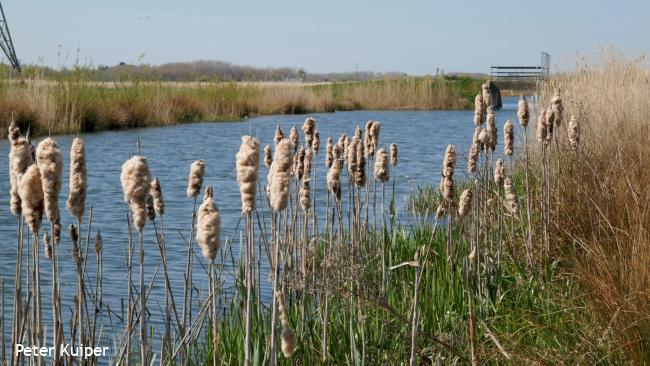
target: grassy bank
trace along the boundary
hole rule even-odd
[[[87,71],[80,69],[72,73],[62,74],[55,79],[3,80],[0,84],[0,130],[5,133],[13,112],[20,127],[31,125],[35,133],[70,133],[166,125],[188,122],[230,120],[256,115],[331,112],[338,110],[381,109],[457,109],[468,108],[471,104],[473,91],[480,86],[481,80],[462,77],[409,78],[356,82],[303,84],[299,83],[244,83],[226,82],[172,83],[130,80],[103,83],[92,81]]]

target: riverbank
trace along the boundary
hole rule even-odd
[[[135,80],[105,83],[90,81],[82,72],[54,80],[33,79],[24,81],[5,80],[0,83],[0,130],[4,137],[13,112],[18,126],[25,127],[30,125],[34,134],[87,132],[170,125],[189,122],[235,120],[250,116],[278,114],[297,114],[371,109],[382,110],[422,110],[467,109],[473,105],[473,99],[483,80],[467,77],[416,77],[356,82],[316,83],[268,83],[202,82],[192,83],[139,81]]]

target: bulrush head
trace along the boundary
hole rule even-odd
[[[256,209],[256,202],[257,186],[259,178],[260,143],[257,139],[247,135],[241,137],[242,142],[239,150],[236,156],[236,161],[237,181],[239,185],[242,205],[242,213],[248,214]]]
[[[268,187],[270,203],[275,210],[282,210],[287,207],[288,199],[290,192],[290,176],[293,163],[293,145],[290,140],[283,139],[276,146],[273,162],[270,169],[269,176],[269,187]]]
[[[103,238],[102,238],[100,230],[98,230],[96,235],[95,240],[94,246],[96,254],[98,255],[102,252],[103,246]]]
[[[493,151],[495,150],[497,143],[497,135],[498,133],[496,125],[495,114],[493,109],[491,106],[487,108],[486,121],[486,131],[488,134],[488,140],[486,144],[486,147]]]
[[[331,137],[328,137],[326,147],[326,154],[325,161],[327,168],[331,168],[333,160],[332,151],[333,153],[333,145],[334,147],[333,141]]]
[[[305,171],[305,154],[306,156],[305,148],[301,146],[296,155],[294,162],[294,175],[297,180],[301,180],[303,178]]]
[[[273,160],[272,157],[272,150],[269,144],[268,143],[265,147],[264,152],[264,162],[266,167],[269,168],[270,168],[271,165]]]
[[[366,182],[366,165],[365,146],[361,142],[356,145],[357,149],[356,160],[356,164],[354,172],[354,182],[357,187],[365,186]]]
[[[382,148],[377,151],[374,169],[374,178],[384,183],[389,180],[390,175],[389,171],[388,156],[385,149]]]
[[[453,200],[454,194],[454,183],[453,176],[444,176],[441,180],[441,184],[440,186],[443,197],[449,202]]]
[[[472,141],[470,148],[468,160],[468,172],[473,173],[477,172],[477,163],[480,152],[479,135],[481,131],[481,127],[476,127],[475,133],[474,133]]]
[[[505,172],[504,163],[502,159],[498,159],[495,165],[494,174],[493,173],[494,181],[499,187],[503,186],[504,182]]]
[[[203,201],[198,210],[197,215],[197,222],[196,226],[197,230],[197,241],[201,249],[203,256],[213,262],[215,258],[220,245],[221,220],[219,210],[215,202],[214,197],[213,188],[209,185],[205,190]]]
[[[148,197],[147,196],[146,207],[147,217],[149,221],[154,221],[156,217],[156,213],[154,205],[154,200],[152,195],[150,191],[150,193]]]
[[[281,128],[279,122],[278,124],[275,132],[274,141],[275,145],[279,144],[279,143],[285,136]]]
[[[572,116],[569,122],[567,127],[568,137],[570,145],[573,150],[577,150],[580,142],[580,127],[578,121],[575,116]]]
[[[453,144],[449,144],[446,149],[445,156],[444,155],[442,174],[444,176],[453,176],[457,157],[454,145]]]
[[[518,197],[513,187],[512,180],[508,177],[509,178],[505,178],[504,183],[505,198],[506,198],[504,203],[507,210],[510,214],[515,215],[519,212],[519,204]]]
[[[474,122],[475,126],[480,126],[484,121],[484,105],[483,98],[481,93],[478,93],[475,98]]]
[[[283,355],[287,358],[291,358],[296,348],[296,338],[294,333],[289,323],[287,311],[285,307],[284,300],[284,296],[282,291],[276,292],[276,296],[278,303],[278,310],[281,323],[282,327],[281,340],[281,348]]]
[[[304,172],[303,176],[305,180],[306,180],[310,179],[311,173],[312,153],[312,149],[308,148],[305,150],[304,163]]]
[[[490,88],[488,83],[484,83],[483,85],[482,83],[482,96],[484,108],[485,111],[487,111],[487,108],[492,106],[492,98]]]
[[[562,125],[563,119],[563,110],[564,110],[561,96],[561,92],[559,88],[557,88],[551,101],[551,107],[553,111],[554,115],[554,124],[558,126],[558,127]]]
[[[80,249],[79,244],[79,229],[73,224],[69,224],[69,230],[70,238],[72,242],[72,252],[71,252],[73,259],[74,263],[79,267],[82,263],[82,258]]]
[[[341,147],[341,151],[344,157],[347,153],[348,138],[347,134],[343,133],[342,133],[337,142],[337,145]]]
[[[54,139],[48,137],[39,143],[36,150],[37,163],[39,168],[43,187],[45,212],[49,220],[54,226],[56,231],[60,231],[60,220],[59,197],[62,184],[62,179],[63,163],[61,151],[58,145]]]
[[[394,143],[393,142],[390,146],[390,153],[391,165],[394,167],[396,167],[398,163],[398,146]]]
[[[461,218],[465,217],[469,213],[471,209],[472,197],[472,190],[470,189],[465,189],[461,194],[459,200],[458,213]]]
[[[18,191],[22,205],[22,213],[29,228],[35,235],[40,229],[43,215],[44,205],[44,195],[40,171],[37,165],[33,163],[25,172],[21,177],[18,186]]]
[[[549,108],[546,112],[546,124],[545,145],[548,145],[547,146],[551,143],[553,135],[555,123],[556,123],[556,115],[554,111],[550,106]]]
[[[514,146],[514,134],[513,123],[509,120],[507,120],[504,125],[504,153],[509,156],[513,156]]]
[[[83,140],[79,138],[75,138],[71,146],[70,159],[70,188],[69,197],[66,203],[66,206],[72,215],[79,221],[81,221],[84,213],[87,188],[87,176],[85,154],[85,144]]]
[[[320,137],[319,132],[317,129],[314,133],[313,148],[314,154],[317,155],[318,155],[320,147]]]
[[[300,197],[300,205],[303,211],[303,212],[307,212],[310,208],[311,207],[310,194],[310,188],[309,179],[305,179],[302,183],[299,193]]]
[[[536,133],[538,142],[543,143],[545,143],[546,139],[547,128],[546,113],[546,109],[545,111],[544,109],[540,111]]]
[[[9,127],[9,140],[11,144],[10,148],[9,161],[10,191],[10,206],[12,214],[17,215],[21,214],[21,200],[18,192],[20,179],[25,172],[34,162],[29,141],[20,135],[20,130],[13,121]]]
[[[362,144],[359,138],[355,136],[350,142],[347,146],[346,151],[346,157],[348,173],[350,179],[353,179],[357,164],[357,145]]]
[[[153,198],[155,212],[159,215],[164,215],[165,211],[165,206],[162,191],[161,185],[159,180],[156,176],[151,183],[151,187],[150,194]]]
[[[315,128],[316,124],[314,119],[310,117],[305,120],[302,129],[305,136],[305,141],[307,145],[311,147],[313,143]]]
[[[150,191],[151,177],[149,167],[146,158],[139,156],[134,156],[123,164],[120,178],[121,178],[122,187],[124,194],[124,200],[129,203],[132,213],[135,226],[138,230],[142,230],[145,224],[147,217],[147,201]]]
[[[327,185],[328,191],[334,195],[338,201],[341,197],[340,181],[342,166],[343,168],[342,150],[341,146],[337,144],[333,146],[332,151],[332,163],[329,170],[327,174]]]
[[[300,145],[300,141],[298,132],[296,127],[295,126],[291,128],[290,132],[290,136],[289,138],[293,145],[293,149],[295,153]]]
[[[188,181],[187,194],[188,197],[197,197],[201,189],[205,172],[205,164],[204,160],[200,159],[195,161],[191,164],[190,169]]]
[[[380,131],[381,127],[381,123],[378,121],[373,121],[372,125],[369,131],[371,139],[373,153],[375,152],[379,144]]]
[[[373,126],[375,122],[371,120],[366,123],[364,141],[365,157],[369,157],[374,155],[374,148],[372,134],[372,126]]]
[[[528,126],[529,120],[529,110],[528,105],[526,99],[524,95],[521,95],[520,100],[519,98],[517,114],[521,126],[525,128]]]
[[[50,237],[47,230],[45,230],[43,237],[44,251],[45,257],[51,260],[52,258],[52,246],[50,241]]]

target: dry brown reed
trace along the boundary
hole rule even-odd
[[[236,156],[236,161],[237,181],[239,185],[242,205],[242,213],[247,214],[255,210],[256,206],[256,202],[257,186],[259,177],[260,144],[257,139],[247,135],[241,137],[242,142],[239,150]]]
[[[66,203],[66,206],[72,215],[79,221],[81,221],[84,213],[87,188],[87,177],[85,155],[85,144],[83,140],[77,137],[73,141],[70,154],[70,188],[69,197]]]

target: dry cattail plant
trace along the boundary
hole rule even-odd
[[[85,144],[83,140],[79,138],[75,138],[72,143],[70,155],[70,191],[66,206],[72,215],[81,223],[84,212],[87,189],[87,177],[85,155]]]
[[[295,178],[299,181],[303,178],[305,171],[305,165],[304,167],[305,161],[305,157],[306,153],[304,147],[301,146],[299,151],[297,153],[294,162],[294,168],[293,170]]]
[[[459,199],[458,211],[459,217],[463,218],[464,217],[469,213],[471,209],[472,197],[472,190],[470,189],[465,189],[461,194],[461,195]]]
[[[295,126],[291,128],[290,132],[290,136],[289,138],[293,145],[293,149],[295,153],[300,145],[300,140],[298,132],[296,127]]]
[[[327,175],[327,185],[328,191],[332,193],[336,198],[340,200],[341,196],[341,187],[340,180],[341,172],[343,164],[342,155],[342,150],[341,146],[337,144],[333,146],[332,153],[332,163]]]
[[[122,165],[121,180],[122,187],[124,194],[124,200],[130,204],[131,209],[135,226],[138,230],[142,230],[147,218],[147,200],[149,196],[151,180],[149,168],[146,158],[139,156],[134,156]]]
[[[497,186],[501,187],[504,183],[505,173],[504,163],[502,159],[498,159],[495,165],[494,174],[494,182],[495,182]]]
[[[188,180],[187,195],[189,197],[197,197],[201,189],[205,172],[205,164],[204,160],[200,159],[193,162],[190,167],[190,171]]]
[[[521,95],[520,100],[519,98],[517,114],[521,126],[525,128],[528,126],[529,120],[529,110],[528,105],[526,99],[524,95]]]
[[[537,140],[541,143],[545,143],[546,139],[547,129],[546,110],[541,110],[538,121],[537,130]]]
[[[283,132],[280,127],[280,126],[279,122],[276,128],[274,139],[275,145],[279,144],[284,138],[285,136]]]
[[[22,176],[19,183],[18,191],[22,205],[22,213],[29,228],[35,235],[40,229],[43,215],[44,205],[44,195],[41,178],[40,171],[37,165],[33,163],[25,172]]]
[[[394,143],[393,142],[390,146],[390,153],[391,165],[394,167],[396,167],[398,163],[398,148],[396,144]]]
[[[82,257],[81,252],[79,246],[79,229],[73,224],[69,224],[69,233],[72,243],[72,255],[74,263],[79,266],[82,262]]]
[[[49,137],[39,143],[36,150],[37,162],[39,168],[43,187],[45,212],[49,220],[58,232],[60,225],[59,197],[62,184],[62,174],[63,166],[61,150],[55,140]],[[54,234],[55,238],[58,235]]]
[[[151,183],[151,187],[150,194],[153,198],[155,212],[159,215],[164,215],[165,211],[165,206],[162,191],[161,185],[159,180],[156,176]]]
[[[309,179],[305,179],[302,183],[301,188],[299,192],[300,198],[300,205],[303,211],[303,212],[307,212],[310,208],[311,204],[310,197],[310,188]]]
[[[221,220],[218,208],[214,200],[213,193],[213,189],[211,186],[207,186],[205,190],[204,199],[197,212],[197,231],[196,238],[204,257],[212,261],[216,258],[216,255],[220,245]]]
[[[558,127],[562,125],[563,119],[563,110],[564,110],[561,96],[561,92],[559,88],[557,88],[553,97],[551,101],[551,107],[553,111],[554,117],[554,124],[558,126]]]
[[[311,147],[313,142],[314,137],[315,125],[315,121],[312,117],[305,119],[302,129],[305,135],[305,141],[307,145]]]
[[[348,173],[350,179],[354,179],[354,175],[356,170],[357,162],[357,145],[362,144],[361,139],[355,136],[350,141],[346,149],[346,157]]]
[[[242,213],[247,214],[255,210],[256,204],[257,185],[259,177],[260,144],[257,139],[247,135],[241,137],[242,142],[239,150],[236,156],[236,161],[237,181],[239,185],[242,205]]]
[[[13,121],[9,128],[9,139],[11,143],[9,158],[9,169],[11,190],[10,191],[10,202],[12,214],[17,215],[21,214],[21,200],[18,192],[19,188],[19,182],[29,166],[33,164],[33,158],[29,142],[24,138],[20,136],[20,131]]]
[[[484,83],[483,85],[482,83],[482,95],[484,110],[487,111],[487,108],[492,106],[492,98],[490,88],[488,83]]]
[[[294,333],[289,323],[287,311],[285,307],[284,301],[284,294],[280,291],[276,292],[276,296],[278,303],[278,310],[282,327],[281,342],[281,349],[283,354],[286,358],[290,358],[293,354],[296,348],[296,338]]]
[[[154,205],[154,201],[153,197],[150,192],[147,198],[146,204],[146,208],[147,216],[148,220],[153,222],[154,221],[156,217],[156,213]]]
[[[486,120],[486,131],[488,135],[488,140],[486,146],[488,148],[492,151],[494,151],[496,147],[497,143],[497,136],[498,132],[497,130],[495,116],[493,108],[490,105],[487,109]]]
[[[374,167],[374,174],[375,178],[383,183],[389,180],[390,174],[389,170],[388,157],[386,150],[382,148],[377,151],[377,154]]]
[[[370,128],[369,133],[371,138],[373,153],[375,152],[379,144],[379,138],[380,134],[381,124],[379,121],[373,121],[373,122]]]
[[[273,160],[272,157],[272,150],[269,144],[268,143],[265,147],[264,151],[265,155],[264,160],[265,166],[269,169],[271,165]]]
[[[303,175],[305,180],[306,180],[310,179],[311,173],[312,152],[313,151],[309,148],[308,147],[305,151],[304,162],[304,171]]]
[[[327,168],[331,168],[333,161],[333,155],[332,157],[334,143],[333,145],[333,139],[330,137],[328,137],[326,147],[326,155],[325,160],[326,166]]]
[[[546,112],[546,121],[545,128],[546,126],[545,141],[545,145],[549,145],[551,142],[553,137],[554,127],[554,126],[556,122],[556,116],[554,110],[550,107]]]
[[[514,134],[513,123],[509,120],[507,120],[504,125],[504,153],[509,156],[513,156],[514,144]]]
[[[293,145],[289,140],[284,139],[277,144],[273,161],[269,175],[269,195],[271,206],[276,210],[282,210],[287,207],[288,200],[290,192],[290,176],[293,159],[293,153],[292,155]]]
[[[578,121],[575,116],[572,116],[568,124],[567,130],[569,142],[572,149],[577,150],[578,146],[580,142],[580,127]]]
[[[447,214],[447,210],[443,202],[440,204],[439,204],[436,210],[436,214],[435,215],[436,219],[440,219],[441,218]]]
[[[468,162],[468,172],[472,173],[476,173],[477,169],[477,162],[479,157],[480,151],[479,135],[482,129],[479,127],[477,127],[473,136],[472,143],[470,147]]]
[[[443,163],[442,175],[446,177],[454,175],[454,171],[457,158],[455,148],[453,144],[449,144],[446,149],[444,158]]]
[[[366,183],[366,160],[364,144],[358,143],[356,146],[357,150],[356,159],[356,163],[354,173],[354,182],[357,187],[363,187]]]
[[[453,200],[454,194],[454,184],[453,175],[449,176],[444,176],[441,181],[441,192],[444,198],[448,201],[449,201]]]
[[[313,147],[314,154],[317,155],[319,154],[320,144],[320,135],[318,130],[315,130],[314,134]]]
[[[45,231],[43,236],[44,252],[46,258],[51,260],[52,258],[52,247],[49,236],[48,231]]]
[[[518,197],[515,192],[513,186],[511,179],[509,177],[504,179],[505,202],[505,206],[509,213],[513,215],[517,215],[519,208],[519,204]]]
[[[475,98],[474,122],[474,123],[477,127],[481,125],[484,121],[484,103],[483,98],[481,93],[478,93]]]

